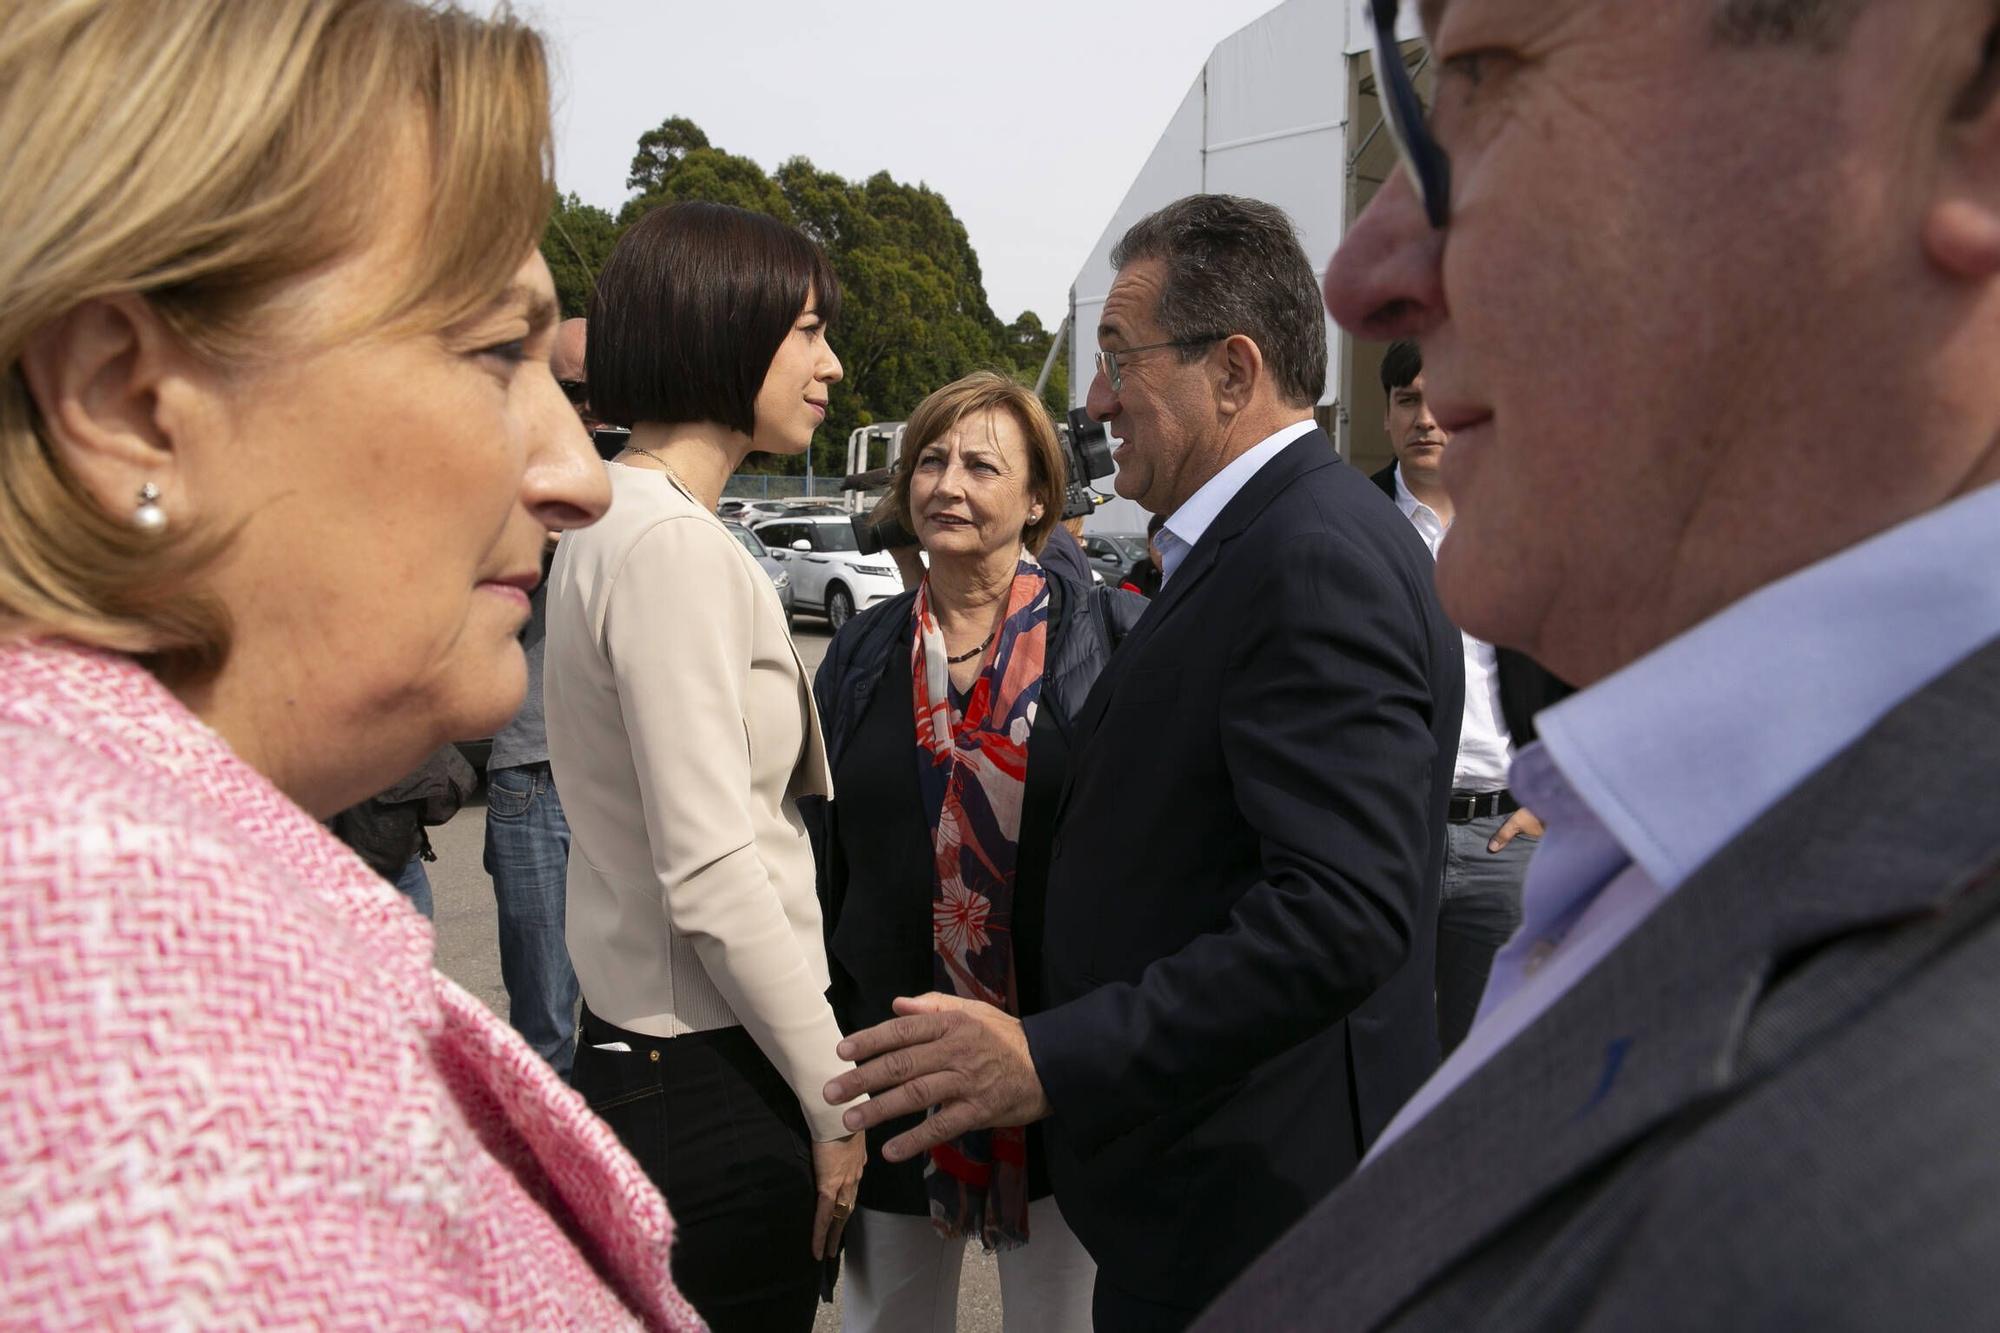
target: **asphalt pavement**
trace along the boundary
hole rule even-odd
[[[497,918],[490,881],[483,867],[484,805],[477,802],[466,807],[450,822],[429,832],[438,861],[427,867],[434,894],[437,966],[505,1018],[507,1006],[497,951]],[[967,1247],[960,1292],[957,1327],[963,1333],[999,1333],[1002,1327],[997,1264],[975,1244]],[[795,632],[800,655],[810,670],[818,667],[830,637],[818,622],[803,622]],[[814,1333],[831,1333],[841,1327],[838,1304],[821,1307]]]

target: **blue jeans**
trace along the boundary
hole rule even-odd
[[[434,919],[434,909],[432,888],[420,854],[412,856],[394,881],[394,886],[409,899],[414,907],[427,919]]]
[[[1497,815],[1448,826],[1448,849],[1439,908],[1436,968],[1440,1043],[1446,1055],[1462,1041],[1475,1019],[1494,956],[1521,924],[1523,880],[1539,840],[1520,834],[1498,853],[1488,852],[1487,845],[1510,816]]]
[[[483,863],[494,884],[503,982],[509,997],[510,1021],[523,1038],[567,1080],[573,1063],[578,985],[565,942],[565,882],[570,833],[546,762],[489,770]]]

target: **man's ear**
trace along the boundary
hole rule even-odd
[[[1937,189],[1924,220],[1923,243],[1932,263],[1953,277],[1979,283],[2000,276],[2000,17],[1985,31],[1976,68],[1971,70],[1952,101],[1947,145]]]
[[[1218,405],[1225,413],[1234,414],[1249,407],[1258,388],[1266,381],[1267,370],[1261,350],[1252,338],[1242,334],[1234,334],[1223,340],[1216,350],[1215,391]]]
[[[183,460],[175,446],[203,405],[196,401],[203,391],[189,376],[190,358],[166,324],[141,296],[123,295],[85,301],[34,334],[23,351],[20,366],[49,441],[60,461],[115,521],[128,521],[139,504],[142,486],[156,486],[169,519],[186,504],[178,485]]]

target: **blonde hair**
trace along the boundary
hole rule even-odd
[[[216,365],[240,365],[297,351],[272,300],[291,282],[362,247],[380,228],[381,164],[412,129],[429,177],[412,269],[394,296],[364,319],[375,326],[463,318],[496,295],[537,240],[553,195],[546,58],[538,35],[505,15],[488,22],[452,8],[394,0],[0,0],[0,279],[0,631],[57,635],[140,655],[158,670],[213,670],[227,653],[228,617],[199,591],[199,576],[227,545],[229,535],[189,525],[154,538],[105,513],[63,465],[27,388],[20,361],[33,335],[87,300],[138,293],[195,353]]]
[[[1021,541],[1038,556],[1054,528],[1061,520],[1067,492],[1067,474],[1062,445],[1046,408],[1031,390],[1000,371],[986,370],[971,373],[927,395],[909,417],[891,489],[894,514],[906,528],[913,528],[910,511],[910,493],[916,462],[923,448],[950,432],[966,416],[989,410],[1006,410],[1016,419],[1027,442],[1031,494],[1043,506],[1040,518],[1024,527]]]

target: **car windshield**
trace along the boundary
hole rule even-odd
[[[1117,534],[1107,534],[1102,538],[1116,548],[1127,561],[1135,561],[1147,558],[1148,554],[1146,542],[1143,536]]]
[[[845,521],[815,524],[816,546],[819,550],[835,552],[850,552],[859,550],[851,525]]]
[[[766,548],[758,537],[745,528],[732,526],[731,532],[750,554],[760,558],[766,557],[768,553]]]

